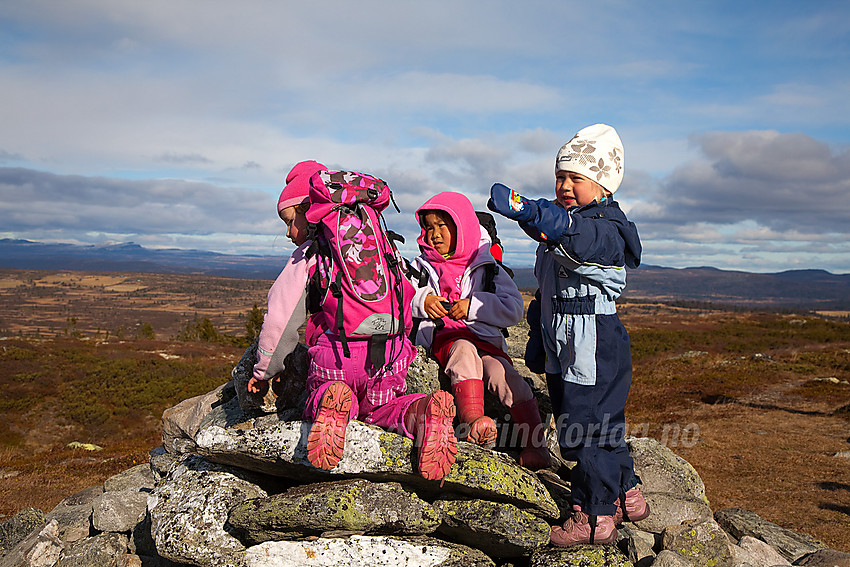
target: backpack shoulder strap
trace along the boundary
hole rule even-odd
[[[489,293],[495,293],[496,291],[495,278],[498,272],[500,265],[512,276],[512,274],[509,269],[499,263],[488,263],[484,265],[483,291]],[[502,327],[500,330],[502,334],[506,339],[509,335],[509,332],[507,328]]]
[[[495,278],[500,267],[495,263],[488,263],[484,265],[483,292],[495,293],[496,289],[495,282]]]

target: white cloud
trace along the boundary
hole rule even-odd
[[[31,1],[3,4],[2,13],[0,166],[5,184],[0,191],[0,225],[7,234],[86,240],[102,237],[232,251],[280,241],[273,203],[288,169],[300,159],[318,159],[333,168],[361,169],[388,180],[404,214],[387,213],[390,223],[417,234],[413,210],[438,190],[460,190],[483,209],[491,183],[500,181],[534,198],[552,195],[552,161],[557,148],[580,128],[599,121],[615,125],[626,145],[626,178],[617,197],[639,227],[650,263],[739,265],[744,261],[764,269],[810,261],[824,268],[850,270],[850,265],[823,239],[820,253],[808,248],[823,232],[847,241],[850,72],[847,67],[850,6],[839,3],[800,7],[764,2],[735,6],[669,3],[656,7],[616,0],[584,5],[575,3],[445,0],[423,3],[324,0],[279,2],[79,0],[69,2]],[[519,264],[531,264],[534,245],[509,220],[498,224]],[[782,242],[796,252],[782,256]]]

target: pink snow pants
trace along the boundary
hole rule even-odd
[[[338,381],[345,383],[353,393],[350,419],[355,419],[403,434],[410,438],[415,437],[404,425],[404,416],[411,403],[426,396],[425,394],[406,394],[406,379],[408,367],[417,352],[406,337],[397,338],[386,343],[387,355],[393,363],[389,371],[376,371],[369,359],[368,340],[348,341],[351,357],[345,357],[341,343],[334,337],[322,334],[316,344],[307,350],[311,361],[306,384],[308,396],[303,419],[314,421],[324,392],[331,383]]]

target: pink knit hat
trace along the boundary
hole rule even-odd
[[[311,160],[298,162],[288,174],[286,180],[286,184],[281,193],[278,203],[278,213],[289,207],[296,206],[307,201],[310,187],[309,180],[312,175],[319,171],[327,170],[327,167],[322,164]]]

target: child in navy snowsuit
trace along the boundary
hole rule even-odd
[[[617,314],[615,302],[625,286],[626,268],[636,268],[640,262],[641,246],[635,225],[626,218],[613,196],[623,178],[623,146],[614,128],[601,123],[580,130],[556,155],[555,201],[528,199],[499,183],[492,186],[488,208],[516,221],[527,234],[539,242],[535,267],[540,293],[540,325],[531,331],[541,332],[545,372],[563,456],[577,462],[571,473],[572,516],[561,526],[554,526],[550,535],[552,545],[567,546],[584,543],[610,543],[617,540],[616,524],[625,519],[633,521],[647,517],[650,509],[636,486],[638,482],[626,442],[624,409],[630,387],[632,371],[629,337]]]

